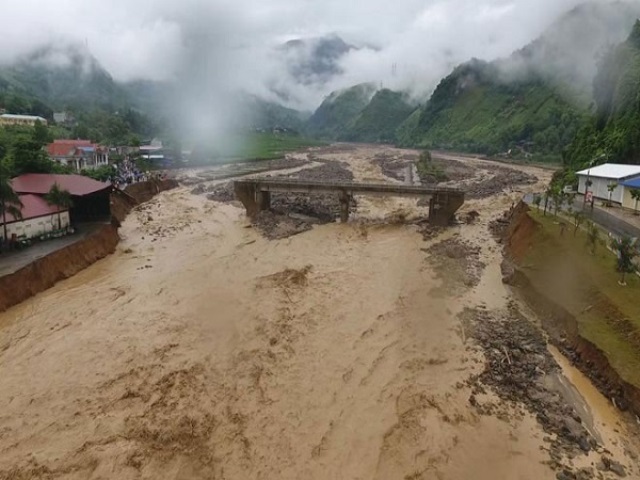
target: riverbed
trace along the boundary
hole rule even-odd
[[[459,216],[475,210],[480,216],[472,223],[455,226],[427,239],[416,223],[397,221],[399,211],[403,218],[425,216],[427,210],[409,199],[361,198],[351,222],[326,224],[284,239],[269,240],[251,226],[239,204],[218,202],[191,193],[192,185],[162,193],[130,214],[120,229],[122,240],[116,253],[67,280],[0,315],[0,479],[46,478],[51,479],[451,479],[555,479],[557,471],[550,467],[545,432],[534,416],[516,405],[503,405],[509,415],[485,415],[471,405],[469,378],[484,370],[484,358],[461,328],[459,314],[466,308],[505,309],[515,299],[500,278],[501,250],[487,226],[524,193],[540,189],[552,172],[534,167],[516,167],[537,178],[536,183],[512,188],[465,203]],[[617,446],[635,445],[621,425],[623,420],[589,390],[581,400],[589,407],[605,449],[618,452],[630,478],[638,478],[638,465]],[[354,146],[325,153],[327,159],[345,162],[357,181],[392,181],[373,160],[378,155],[406,155],[406,151],[374,146]],[[478,248],[476,275],[470,282],[456,262],[439,269],[442,259],[431,246],[453,238]],[[589,467],[600,457],[594,452],[571,460],[577,466]],[[486,176],[487,162],[460,157]],[[575,381],[578,396],[586,380],[568,375],[566,382]]]

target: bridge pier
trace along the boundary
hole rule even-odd
[[[447,225],[454,219],[455,213],[464,203],[465,194],[463,190],[450,187],[429,187],[414,185],[380,184],[369,184],[349,182],[326,182],[273,178],[237,180],[234,183],[235,196],[243,203],[249,217],[255,217],[260,211],[270,209],[271,192],[320,193],[327,193],[338,194],[340,206],[340,218],[343,223],[348,222],[353,194],[392,195],[415,197],[430,197],[429,222],[435,225]],[[408,171],[407,176],[409,181],[411,176]]]
[[[351,197],[346,191],[340,191],[339,195],[340,209],[340,217],[341,223],[347,223],[349,218],[350,209]]]
[[[464,193],[436,193],[431,197],[429,204],[429,222],[434,225],[441,226],[446,226],[454,219],[456,211],[461,207],[464,202]]]
[[[258,211],[270,210],[271,200],[271,192],[267,191],[257,191],[256,194],[257,205]]]

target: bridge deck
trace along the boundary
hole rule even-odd
[[[464,195],[464,191],[458,188],[448,187],[436,187],[390,184],[382,184],[349,182],[315,181],[292,179],[259,178],[261,179],[246,179],[234,181],[238,185],[254,187],[257,191],[270,192],[317,193],[326,193],[345,192],[349,194],[374,194],[405,196],[427,196],[451,194],[456,195]]]

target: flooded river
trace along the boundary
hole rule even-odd
[[[468,203],[462,209],[479,211],[480,221],[445,232],[480,246],[484,268],[476,286],[470,287],[436,273],[428,248],[439,239],[425,241],[416,226],[384,222],[385,217],[403,209],[417,215],[426,212],[407,199],[363,199],[352,222],[328,224],[283,240],[267,240],[249,225],[239,205],[213,202],[182,188],[161,194],[131,214],[122,227],[118,252],[49,290],[0,315],[0,479],[472,479],[556,479],[556,473],[546,465],[545,432],[529,413],[507,419],[478,414],[469,403],[470,391],[465,381],[484,368],[482,356],[470,349],[457,317],[463,308],[484,303],[488,308],[503,309],[512,297],[500,280],[501,249],[487,230],[488,221],[509,207],[522,192],[510,192]],[[595,424],[609,449],[623,444],[616,418],[594,400],[584,379],[568,375],[597,412]],[[389,181],[370,160],[378,152],[374,146],[341,154],[359,180]],[[529,171],[546,181],[551,173],[530,167]]]

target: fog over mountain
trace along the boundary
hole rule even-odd
[[[563,12],[576,5],[578,0],[406,0],[402,2],[375,0],[364,2],[275,0],[268,2],[257,0],[238,0],[232,4],[219,0],[187,0],[180,2],[165,0],[112,0],[108,2],[93,0],[25,0],[18,2],[2,0],[3,21],[3,41],[0,47],[0,61],[6,63],[52,42],[86,44],[102,65],[118,80],[151,79],[158,80],[179,79],[185,75],[205,76],[214,89],[241,88],[257,95],[286,97],[291,105],[308,109],[316,107],[324,96],[333,90],[370,80],[391,88],[413,87],[426,92],[456,65],[473,57],[489,59],[507,55],[534,39]],[[282,47],[292,40],[315,39],[331,36],[340,39],[337,50],[317,61],[318,49],[292,42],[284,53]],[[330,76],[312,71],[323,63],[334,70]],[[297,66],[291,66],[292,58],[300,60]]]
[[[423,0],[348,2],[337,0],[238,0],[231,4],[222,0],[111,0],[107,2],[95,0],[0,0],[3,17],[3,41],[0,45],[0,65],[13,63],[36,51],[56,52],[49,57],[41,55],[38,61],[61,65],[65,60],[59,54],[65,45],[83,46],[118,81],[151,80],[169,82],[175,86],[165,100],[182,126],[197,136],[211,136],[232,124],[242,123],[235,99],[239,91],[300,110],[312,111],[333,91],[369,81],[380,87],[411,92],[415,99],[425,100],[440,81],[456,66],[472,58],[487,60],[506,57],[535,39],[563,14],[582,2],[578,0]],[[610,0],[594,0],[600,4],[607,5]],[[615,24],[602,27],[615,29]]]

